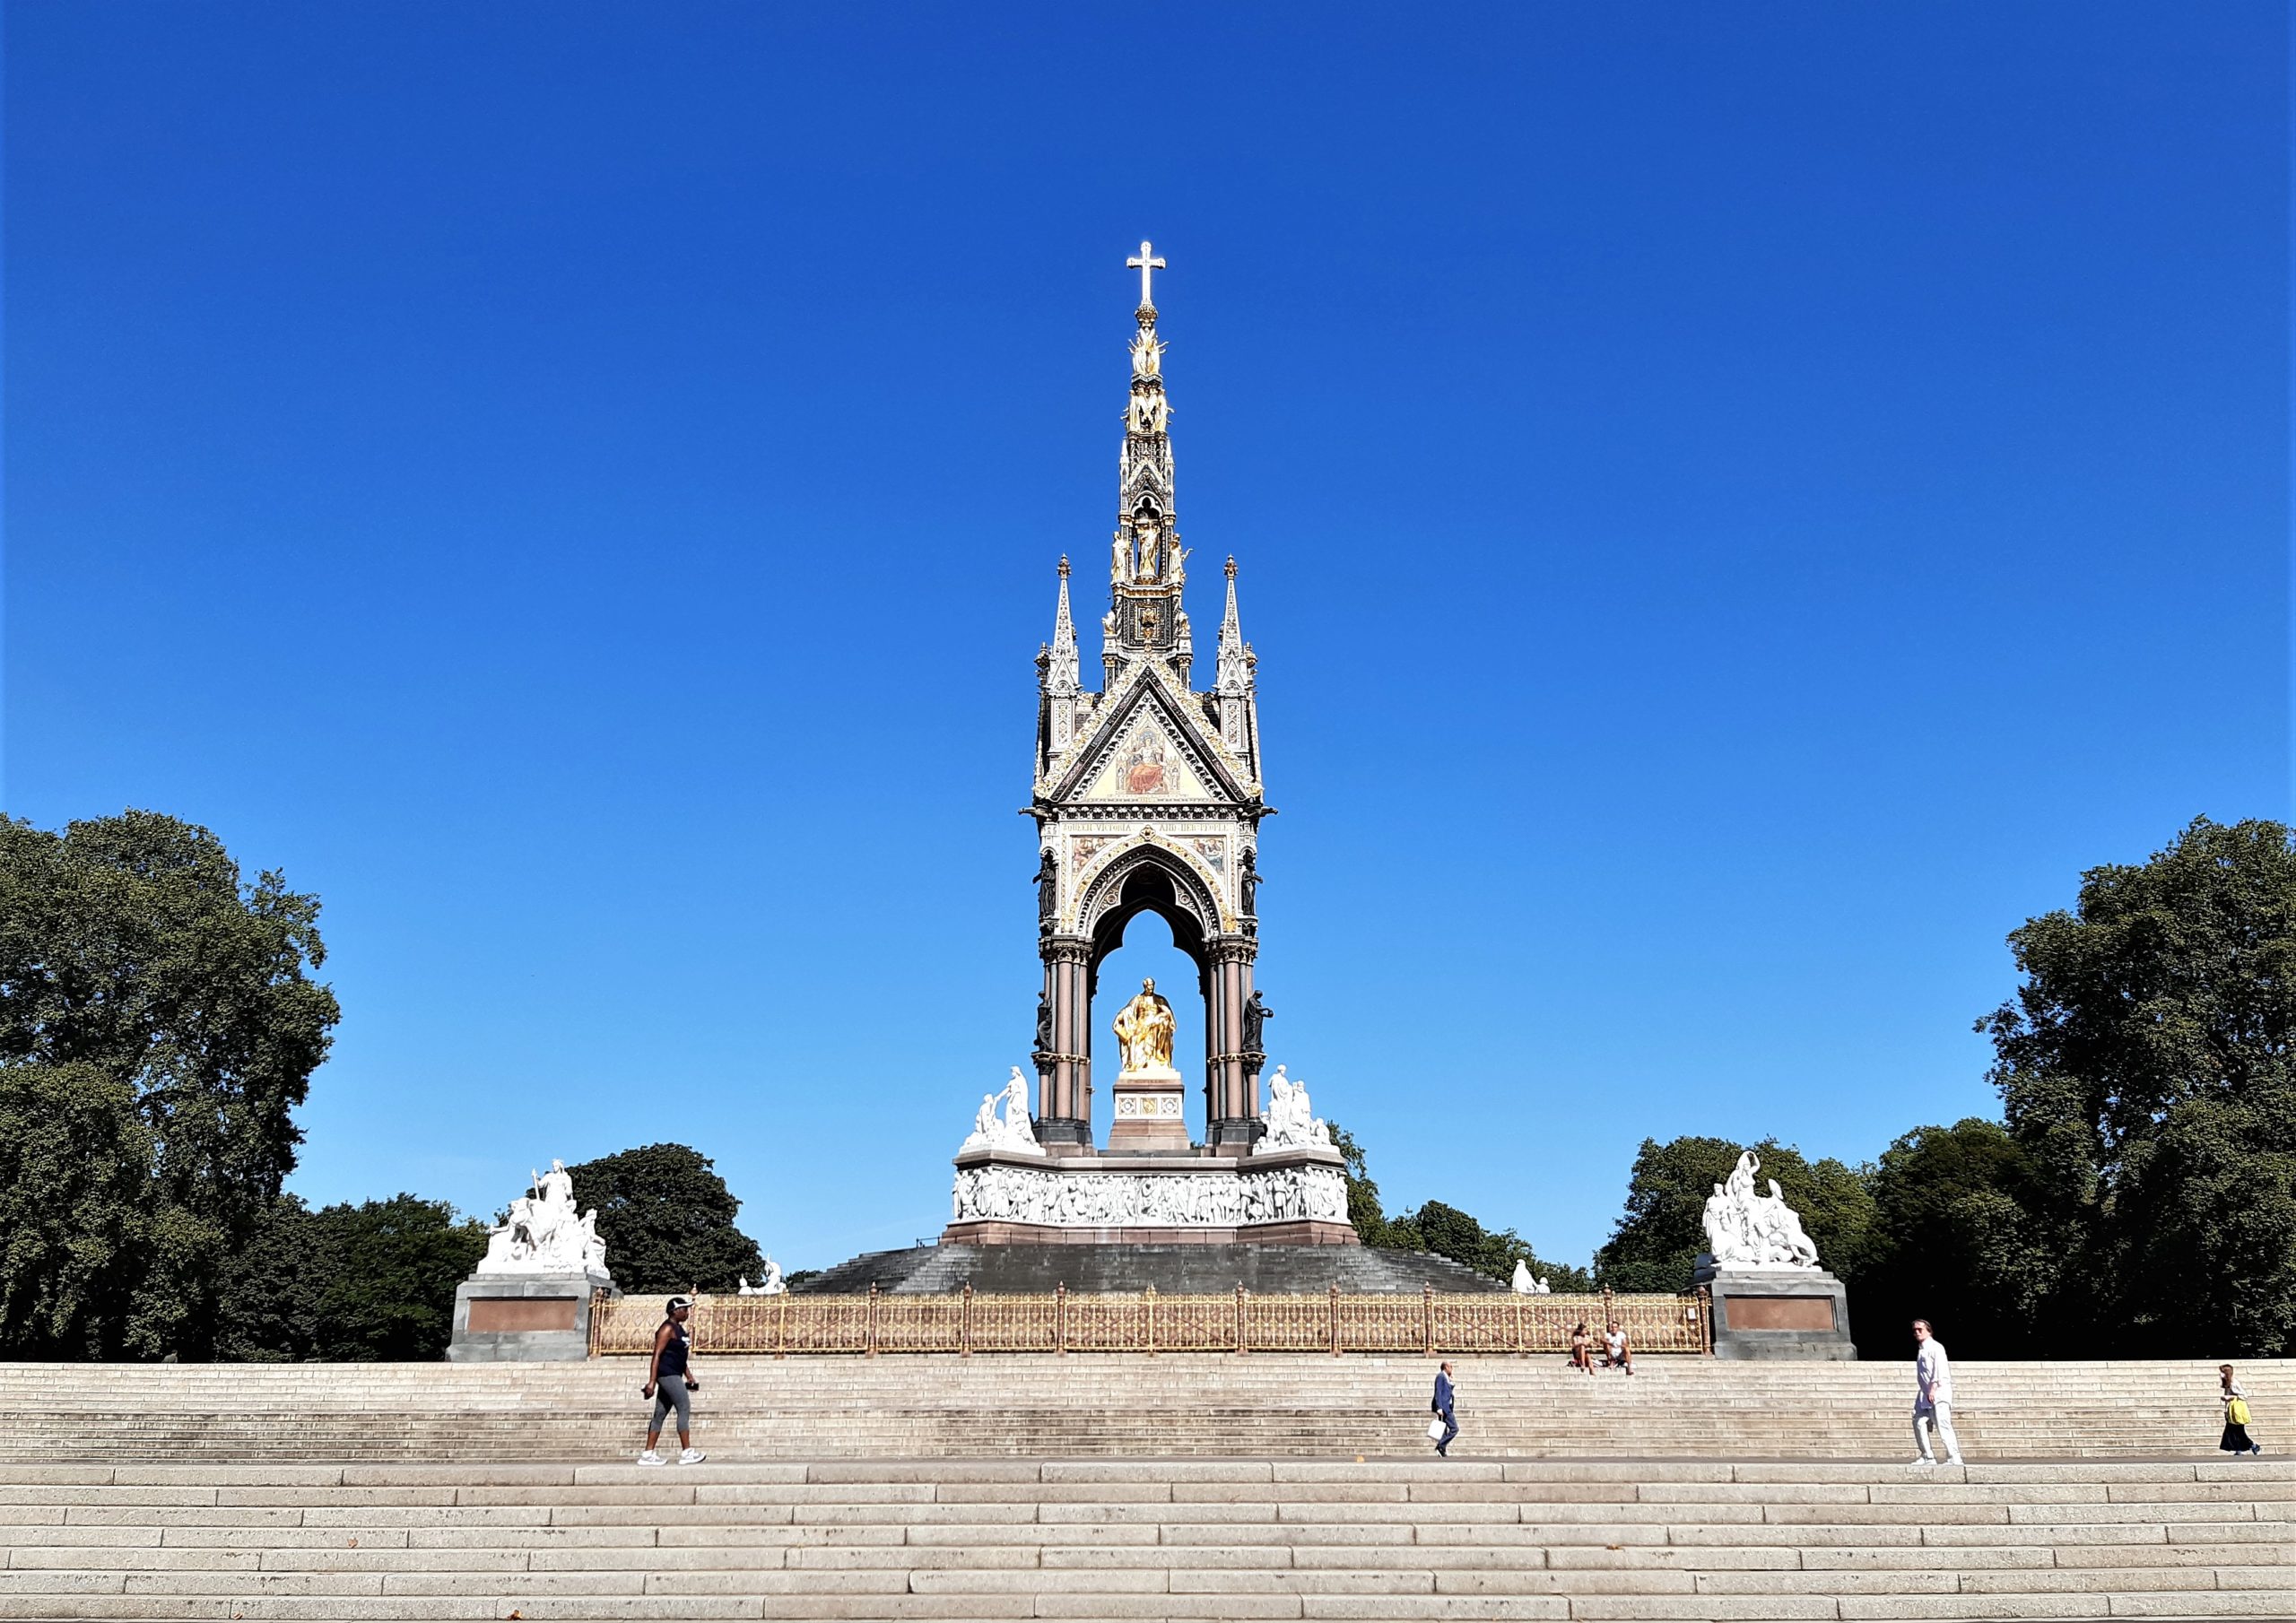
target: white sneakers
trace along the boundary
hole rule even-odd
[[[647,1449],[640,1453],[636,1462],[642,1466],[660,1466],[665,1463],[661,1455],[655,1449]]]
[[[708,1457],[704,1452],[689,1446],[682,1452],[675,1462],[678,1465],[694,1465],[701,1462]],[[668,1463],[657,1450],[648,1449],[640,1453],[636,1462],[642,1466],[661,1466]]]

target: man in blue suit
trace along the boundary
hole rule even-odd
[[[1439,1365],[1434,1388],[1432,1411],[1444,1422],[1444,1432],[1434,1448],[1439,1456],[1447,1457],[1448,1445],[1457,1436],[1459,1428],[1455,1415],[1456,1389],[1450,1362],[1445,1361]]]

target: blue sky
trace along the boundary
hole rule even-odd
[[[142,805],[210,825],[241,859],[319,893],[344,1025],[311,1092],[298,1189],[317,1201],[419,1192],[491,1211],[543,1161],[676,1139],[715,1156],[763,1244],[793,1268],[936,1233],[971,1107],[1027,1050],[1037,982],[1028,798],[1035,650],[1050,631],[1056,559],[1105,555],[1138,240],[1156,239],[1184,534],[1201,561],[1233,553],[1260,671],[1269,795],[1261,964],[1272,1049],[1366,1145],[1392,1206],[1439,1197],[1580,1261],[1609,1229],[1639,1139],[1710,1133],[1863,1160],[1910,1126],[1992,1109],[1975,1020],[2014,985],[2003,936],[2101,862],[2142,859],[2190,819],[2288,814],[2288,37],[2276,6],[1219,7],[528,7],[35,4],[6,12],[6,809],[46,826]],[[1145,920],[1102,982],[1185,977]],[[1195,618],[1215,624],[1217,569],[1198,568]]]

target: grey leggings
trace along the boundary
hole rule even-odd
[[[676,1417],[676,1428],[681,1435],[690,1434],[691,1428],[691,1402],[685,1377],[681,1375],[668,1375],[658,1377],[650,1431],[657,1433],[663,1429],[665,1418],[674,1410]]]

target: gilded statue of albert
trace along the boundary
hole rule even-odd
[[[1126,1004],[1114,1020],[1113,1028],[1119,1044],[1122,1072],[1126,1074],[1170,1070],[1175,1021],[1170,1003],[1155,993],[1153,978],[1144,979],[1142,992]]]

